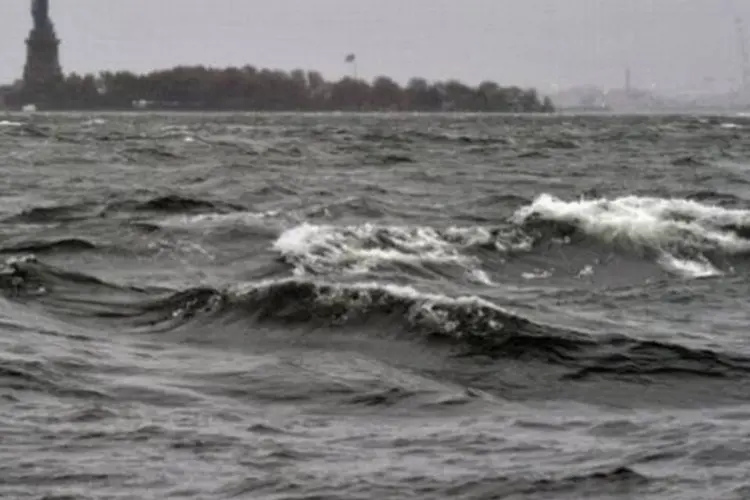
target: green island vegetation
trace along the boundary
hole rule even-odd
[[[179,66],[170,69],[153,71],[145,74],[122,71],[82,75],[74,73],[63,76],[56,82],[48,82],[44,91],[29,95],[20,81],[3,89],[4,102],[9,107],[19,108],[26,104],[38,105],[42,109],[84,110],[97,109],[150,109],[268,111],[425,111],[498,112],[552,112],[555,108],[549,98],[540,98],[536,90],[510,86],[504,87],[488,80],[474,87],[455,80],[431,83],[422,78],[412,78],[405,87],[386,76],[377,77],[371,82],[359,78],[345,77],[335,81],[328,81],[319,72],[299,70],[287,71],[256,68],[252,66],[219,69],[202,66]]]

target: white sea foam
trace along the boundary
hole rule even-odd
[[[720,273],[717,269],[700,254],[707,251],[716,251],[726,254],[742,254],[750,251],[750,240],[741,237],[729,227],[750,227],[750,210],[730,209],[689,200],[631,196],[609,199],[604,198],[587,200],[565,201],[548,194],[542,194],[533,203],[518,210],[513,217],[514,222],[522,224],[532,217],[574,225],[580,231],[603,242],[624,246],[649,249],[659,252],[662,257],[660,261],[667,269],[686,275],[700,277]],[[689,254],[691,258],[685,258],[681,253]]]
[[[466,249],[474,245],[492,242],[494,238],[487,229],[479,227],[437,229],[423,226],[380,226],[372,224],[349,226],[321,225],[303,223],[285,231],[274,244],[274,249],[287,258],[298,265],[298,275],[308,270],[319,272],[341,270],[356,273],[365,272],[385,263],[415,264],[419,263],[450,264],[466,267],[471,280],[487,283],[491,282],[488,276],[476,267],[478,259],[467,254]],[[499,245],[498,250],[504,249]]]
[[[696,259],[681,259],[669,254],[664,254],[659,261],[665,268],[675,273],[691,278],[701,278],[721,275],[724,274],[704,258]]]
[[[236,225],[241,225],[268,218],[274,217],[280,213],[276,211],[258,212],[233,212],[224,214],[214,213],[191,215],[179,215],[166,217],[158,221],[158,225],[162,227],[177,228],[213,228]]]

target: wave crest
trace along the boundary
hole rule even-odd
[[[750,372],[750,360],[739,356],[662,342],[641,340],[622,335],[594,335],[544,324],[510,311],[486,299],[476,296],[453,297],[423,292],[411,287],[373,282],[344,284],[293,278],[238,285],[225,290],[203,287],[174,291],[162,289],[141,289],[111,284],[85,274],[55,269],[31,258],[10,263],[0,275],[0,288],[8,299],[25,302],[36,301],[51,314],[71,316],[78,320],[117,321],[120,328],[128,325],[144,333],[163,333],[180,328],[196,329],[204,335],[216,321],[226,326],[227,322],[285,326],[300,325],[306,329],[338,329],[369,335],[394,335],[432,347],[447,346],[454,355],[473,356],[541,362],[563,368],[561,378],[571,381],[600,377],[638,378],[659,376],[730,377],[746,377]]]
[[[667,266],[693,274],[711,275],[720,273],[710,258],[750,254],[750,211],[703,204],[692,200],[628,196],[617,198],[582,199],[569,202],[544,193],[530,204],[517,210],[511,220],[532,232],[566,238],[585,238],[654,256]]]
[[[296,275],[340,272],[351,273],[364,273],[386,265],[421,265],[458,266],[478,277],[481,262],[473,251],[483,249],[504,253],[520,248],[527,248],[528,241],[497,230],[478,226],[466,227],[450,227],[439,229],[427,226],[391,226],[368,224],[349,226],[317,225],[304,223],[282,233],[273,246],[283,260],[295,266]]]

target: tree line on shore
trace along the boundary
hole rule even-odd
[[[167,109],[280,111],[457,111],[480,112],[552,112],[554,108],[549,98],[541,98],[535,89],[525,89],[514,86],[502,86],[488,80],[473,87],[456,80],[429,82],[422,78],[412,78],[405,87],[385,75],[370,81],[346,76],[336,81],[328,81],[319,72],[299,70],[289,72],[251,67],[217,69],[203,66],[180,66],[141,74],[125,71],[81,75],[72,73],[37,95],[30,95],[19,82],[5,95],[8,105],[40,104],[48,108],[77,109],[129,109],[133,107]]]

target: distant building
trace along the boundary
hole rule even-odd
[[[31,7],[33,26],[26,41],[27,49],[27,56],[23,76],[23,100],[29,103],[35,103],[53,100],[57,90],[63,79],[63,75],[59,60],[59,40],[56,35],[54,27],[49,15],[49,0],[32,0]]]

